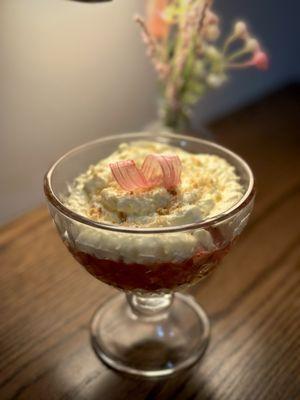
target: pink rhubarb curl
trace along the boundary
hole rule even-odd
[[[127,191],[132,191],[136,189],[145,189],[161,185],[168,189],[174,188],[180,183],[180,179],[182,168],[180,158],[176,155],[157,155],[153,154],[146,157],[144,161],[141,169],[138,168],[133,160],[125,160],[109,164],[112,174],[114,178],[121,188]]]
[[[129,191],[140,188],[148,188],[148,183],[145,179],[143,174],[137,167],[134,160],[125,160],[123,161],[119,161],[114,163],[110,163],[109,165],[113,176],[116,181],[124,190]]]
[[[159,155],[151,154],[146,157],[142,166],[142,171],[146,179],[151,186],[163,185],[167,189],[171,189],[176,187],[180,183],[181,169],[182,171],[181,161],[177,155]]]

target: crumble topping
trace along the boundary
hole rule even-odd
[[[127,226],[142,227],[154,227],[178,225],[201,221],[225,211],[235,204],[243,196],[243,190],[233,166],[219,156],[207,154],[191,154],[179,148],[172,147],[168,145],[154,142],[138,141],[134,142],[121,144],[117,150],[108,157],[89,167],[87,171],[77,177],[71,187],[69,196],[65,200],[65,204],[74,211],[96,221]],[[150,153],[163,154],[177,154],[181,160],[182,168],[181,183],[174,189],[168,190],[163,187],[156,187],[149,189],[140,189],[129,192],[122,189],[114,179],[112,175],[108,164],[112,162],[129,159],[134,159],[137,165],[141,166],[143,159]]]

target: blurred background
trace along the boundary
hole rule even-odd
[[[107,134],[139,130],[156,118],[156,88],[155,77],[140,39],[140,33],[131,17],[137,12],[142,13],[144,2],[140,0],[117,0],[103,4],[86,4],[63,0],[1,0],[0,5],[0,129],[0,182],[1,188],[0,225],[33,208],[42,202],[42,178],[45,171],[55,159],[74,146]],[[216,0],[214,9],[223,16],[223,30],[228,31],[232,22],[241,17],[249,22],[254,32],[258,36],[271,56],[271,69],[266,73],[250,70],[234,74],[229,84],[205,97],[197,106],[194,121],[196,127],[218,118],[290,83],[298,82],[300,74],[299,58],[300,50],[298,42],[300,34],[299,21],[300,9],[298,0],[281,1],[277,0]]]

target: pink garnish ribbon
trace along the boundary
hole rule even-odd
[[[114,178],[117,182],[124,190],[129,191],[137,189],[144,189],[159,186],[163,186],[167,189],[175,188],[180,182],[180,178],[182,169],[181,161],[177,155],[164,155],[150,154],[145,159],[141,168],[138,168],[134,160],[126,160],[108,164],[111,170]]]

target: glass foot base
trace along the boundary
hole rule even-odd
[[[189,296],[177,293],[167,311],[153,315],[147,314],[143,315],[136,313],[126,300],[126,295],[120,294],[110,299],[96,311],[91,324],[91,338],[93,347],[96,353],[105,364],[111,368],[124,373],[152,378],[168,376],[190,367],[198,361],[205,352],[209,339],[209,321],[203,309]]]

